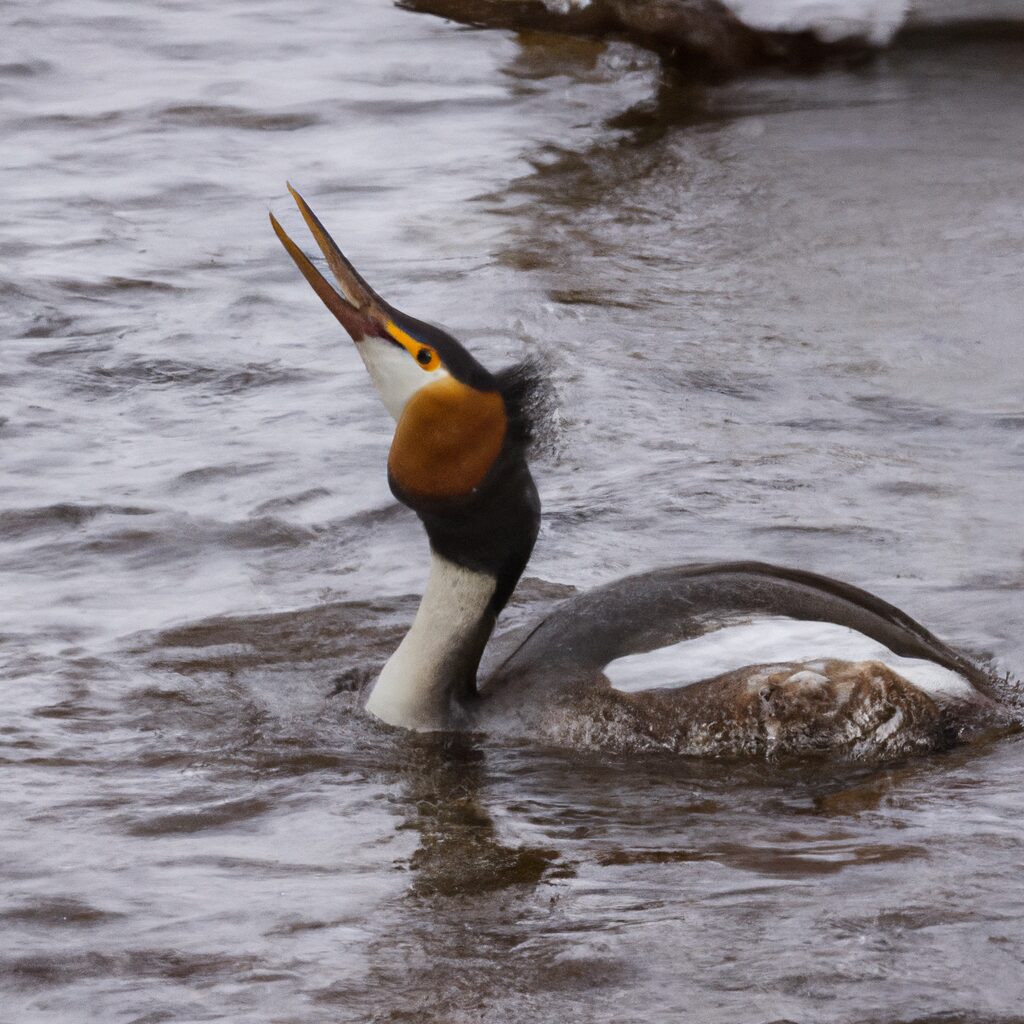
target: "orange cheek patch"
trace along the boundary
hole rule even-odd
[[[467,495],[482,482],[501,450],[508,429],[503,399],[497,393],[477,391],[450,377],[425,386],[410,399],[398,423],[390,451],[388,466],[391,476],[402,489],[427,498],[449,498]]]

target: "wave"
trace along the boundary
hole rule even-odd
[[[69,503],[60,503],[42,507],[0,509],[0,540],[18,539],[42,532],[76,529],[100,516],[142,516],[151,514],[155,510],[139,507],[104,504],[92,505]]]

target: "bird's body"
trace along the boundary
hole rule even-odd
[[[537,735],[555,743],[620,750],[663,750],[695,756],[826,754],[847,759],[875,759],[943,748],[1011,723],[1010,717],[987,693],[986,675],[898,610],[864,592],[823,577],[758,563],[721,563],[658,570],[611,583],[568,599],[484,668],[477,716],[488,731]]]
[[[665,750],[688,755],[819,755],[876,760],[944,747],[1013,721],[992,697],[986,673],[898,609],[855,587],[812,573],[749,562],[675,567],[635,576],[571,597],[534,625],[485,652],[496,622],[530,557],[540,523],[540,503],[528,466],[530,378],[516,369],[491,375],[451,336],[388,305],[361,279],[301,197],[292,192],[342,291],[335,291],[272,217],[276,233],[319,296],[352,336],[388,411],[398,421],[387,466],[393,493],[419,515],[430,541],[433,567],[420,607],[408,633],[369,690],[365,710],[388,724],[420,731],[471,729],[577,746],[621,750]],[[840,627],[839,640],[795,631],[794,624]],[[732,661],[709,659],[709,644],[731,649]],[[765,636],[785,641],[787,648],[764,647]],[[869,643],[866,656],[849,639]]]

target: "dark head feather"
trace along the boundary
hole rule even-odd
[[[553,421],[556,404],[556,396],[546,365],[539,357],[530,357],[523,361],[503,369],[493,375],[499,392],[504,400],[509,423],[509,435],[511,440],[526,451],[550,447],[550,436],[553,431]]]

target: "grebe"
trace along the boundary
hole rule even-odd
[[[449,333],[399,311],[376,294],[353,268],[301,195],[288,188],[341,289],[337,292],[270,214],[273,229],[312,288],[352,337],[385,406],[397,423],[387,463],[391,492],[418,515],[429,538],[432,570],[410,630],[369,689],[364,709],[387,724],[419,731],[471,729],[576,746],[714,756],[820,754],[847,759],[879,759],[941,748],[1013,722],[991,696],[987,674],[894,606],[848,584],[803,571],[750,562],[680,566],[636,575],[572,597],[482,661],[492,632],[531,555],[540,523],[540,500],[525,457],[530,437],[528,380],[515,368],[491,374]],[[791,645],[788,653],[764,642],[766,637]]]

